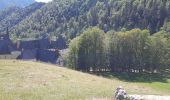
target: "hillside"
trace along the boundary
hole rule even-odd
[[[36,3],[38,2],[34,3],[24,8],[16,7],[10,7],[0,12],[0,24],[1,22],[0,27],[0,32],[2,32],[6,31],[6,29],[7,27],[11,29],[12,27],[19,23],[23,20],[29,16],[38,9],[42,7],[44,4],[45,3]]]
[[[151,30],[151,34],[152,34],[159,31],[161,27],[163,27],[170,19],[170,1],[168,0],[132,0],[84,0],[54,0],[54,1],[47,4],[38,10],[34,12],[31,16],[26,18],[21,22],[16,25],[11,31],[11,32],[14,36],[18,36],[22,38],[34,38],[39,37],[45,34],[49,34],[51,36],[58,36],[60,33],[68,39],[71,39],[75,37],[81,33],[87,28],[97,26],[106,32],[113,30],[119,31],[123,29],[130,30],[134,28],[147,29]]]
[[[20,7],[24,7],[29,5],[35,2],[35,0],[22,0],[22,3],[21,0],[11,0],[13,1],[9,0],[1,0],[0,3],[0,10],[10,7],[15,6]]]
[[[5,60],[0,60],[0,99],[3,100],[12,100],[16,99],[29,100],[35,100],[39,99],[44,100],[71,100],[83,100],[87,99],[88,100],[92,100],[92,98],[111,98],[116,87],[120,85],[124,86],[128,93],[143,94],[157,94],[168,95],[170,92],[170,90],[168,86],[170,85],[170,80],[166,83],[157,82],[149,83],[140,83],[124,82],[114,78],[112,80],[101,77],[96,76],[83,73],[64,68],[59,67],[52,65],[35,62],[27,61]]]

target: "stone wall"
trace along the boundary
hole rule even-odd
[[[35,49],[31,50],[22,50],[21,57],[21,59],[26,60],[36,60],[37,56],[37,50]]]
[[[43,50],[39,49],[37,52],[37,60],[40,61],[47,62],[56,63],[57,60],[59,55],[57,55],[57,51],[55,50]]]

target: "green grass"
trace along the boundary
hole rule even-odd
[[[139,94],[151,94],[166,95],[170,95],[170,79],[166,82],[153,82],[149,83],[141,82],[129,82],[121,80],[117,78],[111,78],[111,79],[93,75],[71,70],[70,69],[58,67],[53,65],[35,62],[27,61],[4,60],[0,60],[0,100],[92,100],[92,98],[111,98],[113,95],[115,89],[120,85],[122,85],[128,92],[129,93],[134,94],[132,93]]]
[[[108,72],[104,72],[102,73],[98,73],[95,75],[106,77],[104,78],[112,79],[116,79],[126,82],[141,84],[144,86],[147,86],[152,88],[156,90],[154,91],[162,91],[162,93],[161,94],[157,93],[155,94],[162,95],[169,95],[170,93],[170,78],[167,76],[161,74],[157,74],[141,73],[143,74],[139,73],[114,73]],[[146,94],[148,94],[147,91]]]

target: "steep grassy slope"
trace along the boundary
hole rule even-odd
[[[12,61],[0,60],[0,100],[87,100],[85,99],[90,100],[93,98],[111,98],[114,91],[116,87],[120,85],[124,86],[126,90],[130,93],[145,94],[169,94],[170,90],[168,86],[170,86],[170,82],[168,83],[151,83],[153,84],[145,83],[133,83],[120,81],[116,79],[112,79],[112,80],[83,73],[64,68],[59,67],[52,65],[34,62],[26,61]],[[155,87],[153,86],[159,86],[159,84],[161,88]]]

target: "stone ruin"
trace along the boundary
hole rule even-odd
[[[129,96],[122,86],[119,86],[116,90],[114,98],[114,100],[139,100],[131,96]]]
[[[162,95],[135,95],[137,94],[132,95],[128,95],[126,91],[124,90],[122,86],[119,86],[116,90],[116,92],[115,92],[113,100],[170,100],[170,96]]]
[[[16,59],[29,60],[36,61],[49,62],[54,64],[58,64],[62,66],[64,65],[64,60],[62,59],[61,58],[60,51],[65,51],[66,47],[67,49],[67,44],[65,38],[60,35],[59,34],[58,38],[52,39],[47,36],[44,36],[40,38],[36,39],[25,39],[19,40],[15,43],[12,42],[9,36],[8,27],[6,33],[0,33],[0,59]],[[60,58],[58,61],[59,56]]]

